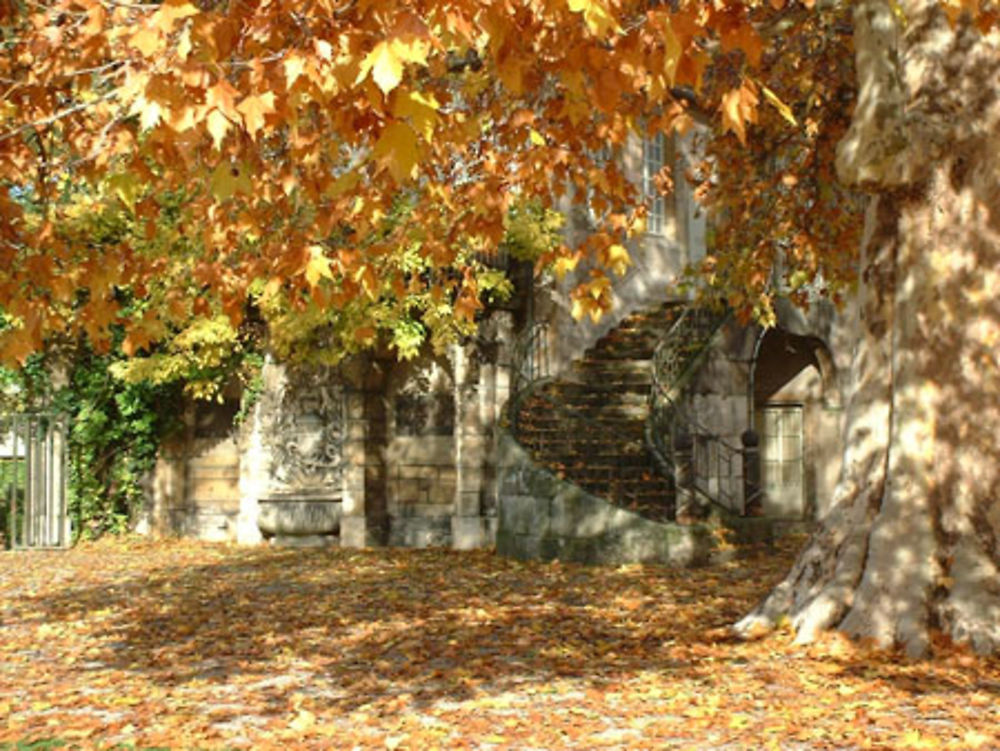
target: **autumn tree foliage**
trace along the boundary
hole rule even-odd
[[[0,116],[0,297],[6,317],[3,353],[7,361],[21,360],[44,340],[81,328],[99,345],[113,323],[127,324],[126,350],[139,353],[193,317],[225,314],[237,325],[251,302],[259,309],[306,316],[332,310],[344,346],[372,343],[380,330],[404,320],[431,339],[468,326],[481,303],[482,259],[495,252],[515,202],[549,207],[566,198],[591,198],[602,224],[579,248],[554,247],[546,260],[587,258],[619,270],[629,261],[625,242],[642,228],[644,210],[618,161],[596,156],[619,151],[637,133],[685,129],[700,111],[745,142],[761,96],[782,108],[781,100],[751,74],[766,45],[756,26],[783,4],[629,2],[622,0],[532,0],[528,2],[437,2],[193,3],[131,4],[82,1],[3,5]],[[104,212],[125,212],[136,230],[94,247],[77,220]],[[575,293],[577,313],[598,315],[611,301],[599,271]],[[146,305],[123,316],[122,290]],[[711,65],[720,50],[728,57],[724,77]]]
[[[144,315],[132,319],[126,346],[137,351],[158,338],[166,324],[221,311],[238,323],[252,295],[260,307],[353,311],[353,335],[360,341],[372,340],[381,321],[364,304],[388,298],[405,308],[425,298],[420,317],[425,326],[471,319],[480,303],[474,257],[495,252],[514,200],[553,202],[555,193],[593,182],[591,153],[607,143],[621,144],[654,94],[659,98],[678,75],[679,50],[668,51],[652,26],[628,34],[628,51],[637,66],[649,67],[652,90],[611,67],[607,40],[623,31],[614,15],[600,4],[504,4],[379,2],[106,4],[98,1],[5,6],[0,139],[3,231],[0,289],[8,324],[3,340],[6,360],[21,359],[52,333],[80,326],[97,342],[120,317],[122,288],[149,303]],[[128,212],[155,244],[124,238],[98,248],[66,229],[82,203],[84,213],[111,206]],[[637,227],[638,216],[625,202],[631,191],[620,174],[604,178],[612,205],[608,230],[591,242],[599,255]],[[163,236],[161,216],[173,210],[172,235]],[[591,118],[591,105],[602,98],[605,117]]]
[[[739,109],[720,129],[716,112],[701,112],[701,121],[715,128],[704,128],[692,151],[700,155],[687,174],[674,176],[694,183],[696,195],[711,215],[707,258],[693,271],[700,282],[724,294],[733,309],[766,325],[775,325],[775,302],[780,295],[806,307],[819,296],[841,304],[855,281],[857,252],[863,224],[863,197],[857,187],[837,181],[834,166],[836,147],[848,129],[857,91],[849,5],[840,3],[806,9],[801,7],[759,10],[754,14],[754,26],[766,43],[749,75],[743,51],[716,50],[700,99],[719,101],[721,106]],[[741,111],[746,120],[741,129],[736,127]]]

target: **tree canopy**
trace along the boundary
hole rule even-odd
[[[688,176],[659,175],[664,190],[672,179],[695,179],[719,218],[713,253],[702,270],[739,308],[768,315],[775,255],[792,259],[793,291],[820,276],[833,287],[849,278],[858,224],[830,171],[832,149],[847,123],[853,91],[849,27],[838,4],[821,10],[806,2],[603,0],[405,0],[113,3],[99,0],[5,1],[0,6],[0,307],[5,317],[0,339],[5,362],[22,361],[47,340],[82,330],[98,346],[108,346],[112,326],[125,325],[124,350],[139,353],[194,320],[226,316],[237,326],[251,310],[269,319],[334,325],[342,348],[365,346],[392,328],[397,350],[469,330],[486,288],[498,285],[488,266],[520,206],[547,209],[589,200],[599,225],[575,247],[549,241],[538,260],[564,272],[585,259],[596,267],[573,293],[575,314],[597,316],[612,303],[605,272],[627,268],[647,210],[618,158],[631,138],[654,132],[687,131],[696,121],[712,128],[706,168]]]

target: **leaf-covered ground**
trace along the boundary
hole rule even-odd
[[[892,654],[870,652],[835,636],[809,648],[792,646],[786,633],[746,644],[727,639],[725,627],[752,605],[788,566],[791,550],[768,551],[724,567],[687,571],[648,567],[601,568],[514,562],[490,554],[435,551],[316,551],[131,541],[82,545],[68,553],[0,553],[0,749],[29,740],[57,738],[68,748],[146,748],[529,749],[598,748],[642,749],[1000,748],[1000,662],[942,648],[934,661],[911,662]]]

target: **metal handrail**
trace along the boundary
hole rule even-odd
[[[683,392],[699,369],[717,333],[730,319],[731,315],[727,312],[713,315],[710,310],[688,306],[663,336],[655,349],[653,357],[653,379],[649,399],[649,417],[647,421],[646,442],[659,469],[667,475],[673,476],[673,445],[674,431],[671,427],[676,421],[674,415],[678,408]],[[670,438],[670,445],[663,445],[664,431],[665,427]]]
[[[674,430],[683,431],[692,438],[693,445],[692,468],[692,488],[710,501],[721,506],[738,515],[743,515],[748,507],[761,497],[762,491],[758,486],[747,496],[747,487],[744,481],[744,474],[746,450],[741,446],[737,446],[699,422],[682,407],[674,413]]]
[[[569,409],[560,401],[543,392],[543,388],[552,378],[548,356],[548,323],[541,322],[527,328],[516,340],[512,365],[512,385],[508,419],[512,434],[519,443],[534,456],[545,449],[541,435],[528,435],[521,424],[520,413],[522,407],[529,397],[538,401],[547,412],[555,416],[560,428],[560,434],[565,437],[564,453],[581,457],[581,462],[593,454],[593,449],[609,429],[606,423]],[[625,471],[637,466],[618,454],[614,460],[607,462],[607,477],[593,477],[594,481],[605,481],[609,489],[606,497],[613,502],[626,506],[639,502],[640,498],[621,486],[620,481]],[[664,509],[666,516],[673,517],[672,506]]]
[[[658,344],[654,357],[654,370],[646,432],[646,442],[658,469],[667,476],[674,477],[677,469],[676,446],[681,435],[691,439],[691,488],[714,503],[742,515],[760,496],[760,488],[752,488],[748,498],[744,475],[746,451],[732,444],[697,421],[685,404],[685,391],[700,368],[717,333],[731,318],[730,314],[714,315],[709,311],[688,307]]]
[[[549,336],[549,322],[536,322],[525,329],[515,340],[512,362],[512,380],[511,389],[515,395],[534,382],[550,377]]]

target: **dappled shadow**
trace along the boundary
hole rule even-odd
[[[353,745],[378,748],[401,722],[411,734],[445,726],[454,738],[481,739],[518,728],[512,747],[576,747],[573,734],[586,727],[593,747],[607,747],[607,738],[651,737],[662,748],[678,740],[716,738],[718,748],[742,746],[776,723],[807,744],[843,732],[844,712],[862,712],[877,695],[885,722],[903,707],[906,723],[947,705],[960,715],[970,704],[987,726],[999,705],[1000,664],[951,652],[947,663],[902,661],[895,653],[865,651],[844,641],[804,648],[792,646],[787,632],[762,641],[735,641],[727,628],[786,571],[796,546],[790,543],[725,566],[681,571],[649,566],[610,568],[514,562],[484,552],[239,549],[183,543],[134,544],[88,546],[60,555],[0,554],[0,710],[38,735],[55,726],[60,732],[100,733],[105,743],[133,740],[155,745],[205,747],[207,739],[244,746],[285,738],[293,747],[309,731],[351,735]],[[821,723],[801,723],[793,708],[820,708],[848,702]],[[0,729],[0,741],[23,736]],[[960,727],[966,718],[955,716],[948,727]]]
[[[407,693],[417,702],[466,699],[485,685],[497,690],[534,681],[579,677],[600,684],[643,669],[707,677],[717,665],[700,664],[692,650],[740,616],[777,576],[781,568],[763,559],[723,571],[679,572],[652,567],[627,567],[614,570],[566,565],[523,564],[483,554],[464,554],[441,551],[342,551],[258,550],[208,565],[155,570],[145,574],[37,596],[28,595],[6,605],[7,622],[40,623],[78,622],[102,614],[104,634],[79,667],[85,671],[113,669],[144,673],[145,678],[170,687],[192,682],[260,681],[265,674],[299,675],[334,708],[349,710],[372,701],[373,695]],[[287,702],[280,684],[259,686],[282,711]]]

